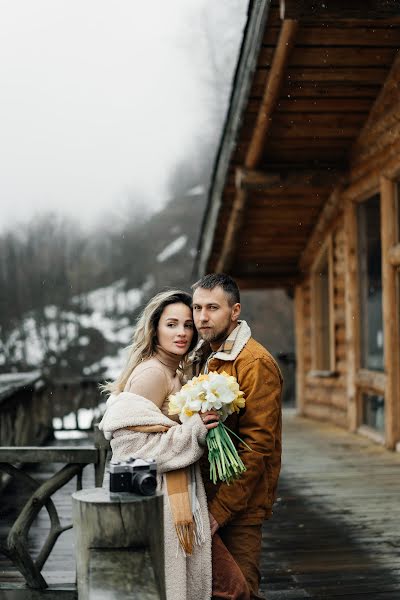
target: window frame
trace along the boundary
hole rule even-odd
[[[333,241],[333,234],[330,233],[322,245],[311,268],[311,370],[309,374],[314,377],[331,377],[336,375],[336,351],[335,328],[334,291],[334,264]],[[321,368],[319,361],[321,354],[321,347],[324,341],[321,337],[321,328],[320,324],[321,318],[321,308],[322,300],[320,295],[319,274],[326,257],[327,262],[329,303],[328,308],[329,322],[327,330],[330,338],[326,341],[329,345],[329,369]]]

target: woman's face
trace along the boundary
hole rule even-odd
[[[166,306],[161,315],[157,329],[157,336],[158,344],[165,350],[181,356],[185,355],[188,351],[194,334],[194,327],[191,309],[183,303],[179,302]]]

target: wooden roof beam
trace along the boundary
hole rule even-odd
[[[256,168],[260,161],[265,142],[266,135],[271,123],[271,117],[279,98],[286,75],[286,67],[288,63],[291,52],[293,48],[298,25],[297,21],[291,20],[285,20],[282,25],[278,41],[261,103],[259,109],[256,123],[253,131],[253,135],[248,149],[245,161],[245,167],[251,169]]]
[[[207,207],[204,215],[199,242],[199,252],[195,262],[195,269],[199,277],[207,271],[213,249],[214,239],[217,234],[219,218],[223,204],[223,194],[229,172],[233,152],[240,132],[241,120],[249,98],[257,65],[257,59],[263,43],[265,28],[270,9],[271,0],[259,0],[248,5],[248,18],[245,29],[237,67],[235,73],[232,95],[212,178]]]
[[[279,98],[286,74],[286,67],[292,50],[297,29],[297,21],[283,21],[273,60],[258,114],[252,137],[245,160],[245,167],[249,169],[255,169],[260,161],[271,116]],[[231,216],[226,231],[219,259],[216,268],[218,272],[230,270],[233,259],[237,235],[241,227],[247,199],[246,190],[238,189],[233,204]]]
[[[250,190],[254,189],[261,190],[286,187],[291,188],[299,187],[322,188],[326,187],[328,191],[337,184],[338,178],[342,176],[341,172],[337,170],[318,169],[314,170],[303,170],[275,172],[267,172],[238,168],[236,171],[235,181],[237,189],[241,189]]]
[[[247,192],[242,189],[236,192],[236,195],[234,200],[230,217],[226,230],[221,252],[216,267],[216,272],[221,272],[229,270],[233,261],[233,257],[236,246],[236,239],[242,224],[247,197]]]
[[[400,17],[400,4],[398,0],[293,0],[280,0],[280,13],[281,19],[312,20],[328,19],[334,21],[339,21],[348,19],[367,20],[388,19]]]
[[[240,274],[235,276],[235,280],[241,290],[248,289],[281,289],[292,290],[301,280],[301,275],[297,272],[293,272],[292,274],[276,275],[261,275],[257,276],[251,275],[247,276]]]

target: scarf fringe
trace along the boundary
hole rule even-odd
[[[193,517],[194,521],[195,529],[195,540],[196,544],[200,546],[204,543],[206,539],[204,529],[204,525],[199,502],[197,497],[196,490],[196,474],[194,465],[191,465],[190,470],[190,481],[191,503]]]
[[[206,538],[203,519],[201,513],[200,506],[193,512],[194,523],[186,524],[176,524],[175,528],[177,536],[177,544],[176,557],[179,553],[179,548],[185,556],[190,556],[193,552],[193,548],[194,544],[200,546],[206,542]]]
[[[181,551],[184,556],[192,556],[194,544],[201,546],[207,541],[204,524],[200,505],[196,492],[196,475],[195,466],[191,465],[184,473],[183,470],[172,472],[167,472],[164,477],[163,491],[167,494],[170,509],[173,517],[175,529],[177,537],[177,555]],[[183,491],[182,484],[182,478],[185,473],[186,475],[185,491]],[[187,507],[184,497],[186,493],[189,503]]]
[[[184,523],[176,524],[175,528],[180,545],[186,557],[193,553],[193,548],[195,536],[194,523],[190,522],[191,523]]]
[[[194,534],[196,545],[202,545],[206,540],[204,529],[204,524],[201,513],[200,506],[194,511],[193,515],[195,524],[195,529]]]

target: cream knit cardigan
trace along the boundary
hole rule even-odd
[[[207,429],[198,415],[193,416],[187,423],[179,424],[166,417],[153,402],[143,397],[130,392],[123,392],[115,396],[110,396],[105,413],[99,427],[110,441],[114,459],[124,460],[133,455],[143,458],[156,458],[160,490],[164,491],[164,541],[167,600],[210,600],[212,592],[211,550],[211,537],[206,496],[198,462],[204,451]],[[195,545],[192,555],[185,557],[178,544],[178,540],[170,512],[163,474],[168,471],[190,466],[195,465],[196,496],[199,502],[204,527],[205,541],[201,546]],[[129,431],[123,427],[142,425],[164,425],[171,428],[165,433],[146,433]]]

